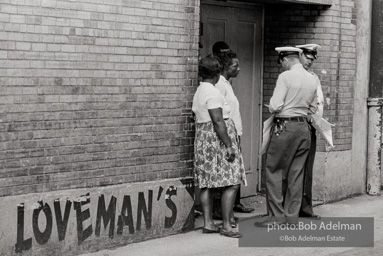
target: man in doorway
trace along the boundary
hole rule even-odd
[[[303,189],[303,194],[302,203],[299,215],[301,217],[312,217],[320,220],[320,216],[314,213],[312,203],[312,189],[313,169],[315,157],[316,149],[316,140],[317,140],[315,127],[311,126],[312,131],[311,136],[311,144],[310,151],[305,169]],[[302,49],[302,53],[300,57],[300,60],[304,68],[314,76],[317,82],[317,89],[318,111],[319,116],[323,117],[324,98],[322,89],[320,81],[317,75],[312,71],[310,71],[311,66],[317,58],[317,49],[321,47],[317,44],[307,44],[305,45],[297,45],[296,48]]]
[[[270,113],[275,114],[274,124],[272,128],[272,133],[266,155],[265,165],[267,206],[268,214],[267,220],[263,222],[256,222],[255,225],[261,227],[287,222],[288,224],[295,225],[298,223],[299,212],[302,199],[304,170],[309,153],[311,141],[310,127],[307,120],[307,116],[310,112],[310,110],[315,112],[317,107],[317,97],[316,93],[317,89],[316,80],[310,73],[306,71],[300,62],[299,57],[303,50],[293,47],[277,47],[278,57],[278,62],[285,71],[280,74],[277,80],[275,89],[270,100],[269,109]]]

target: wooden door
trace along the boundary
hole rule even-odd
[[[201,4],[201,22],[200,39],[203,47],[201,50],[202,57],[212,53],[211,50],[214,43],[218,41],[225,41],[229,45],[231,49],[237,53],[240,64],[240,72],[237,78],[233,79],[232,83],[233,89],[240,103],[240,109],[243,125],[243,134],[241,144],[248,182],[248,187],[241,186],[241,197],[248,197],[256,194],[259,176],[258,163],[258,155],[261,138],[261,117],[262,83],[261,77],[263,58],[262,36],[263,28],[262,24],[263,18],[263,11],[261,6],[245,4],[247,5],[203,1]]]

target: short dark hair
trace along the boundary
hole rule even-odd
[[[230,50],[229,51],[223,52],[220,53],[216,56],[220,63],[221,67],[221,69],[225,69],[223,68],[228,67],[232,64],[232,62],[233,59],[237,59],[237,55],[234,51]]]
[[[206,56],[208,57],[203,58],[199,61],[198,68],[199,76],[200,76],[205,79],[208,78],[212,78],[216,76],[220,73],[221,68],[219,62],[216,58],[211,55]]]
[[[226,51],[230,50],[230,48],[228,44],[226,42],[222,41],[219,41],[217,42],[213,45],[212,50],[213,55],[216,55]]]

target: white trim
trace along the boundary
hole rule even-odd
[[[256,7],[263,7],[263,5],[262,3],[252,2],[231,1],[223,2],[225,1],[207,0],[201,0],[200,3],[201,6],[202,4],[209,5],[213,5],[226,7],[230,7],[243,8],[250,9]]]
[[[356,76],[354,90],[354,104],[353,123],[352,146],[352,163],[353,173],[358,173],[360,177],[361,186],[366,185],[367,163],[368,156],[367,147],[368,136],[372,136],[368,134],[368,115],[367,100],[369,92],[370,65],[371,43],[371,30],[372,0],[356,0],[357,18],[356,45]]]
[[[333,0],[280,0],[276,2],[286,2],[302,4],[310,4],[327,5],[331,5],[333,4]]]

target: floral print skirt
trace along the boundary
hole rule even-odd
[[[235,149],[236,156],[234,161],[230,163],[226,159],[226,148],[223,142],[219,138],[214,129],[212,122],[204,123],[196,123],[196,133],[194,147],[194,174],[196,182],[200,188],[214,188],[240,184],[247,185],[245,170],[242,155],[239,149],[237,133],[234,124],[234,122],[230,119],[225,120],[228,134],[232,142],[232,144]]]

